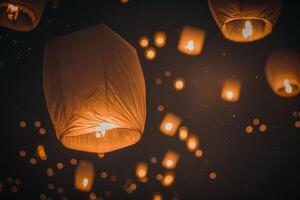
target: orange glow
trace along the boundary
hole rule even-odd
[[[162,185],[166,187],[167,187],[171,186],[174,182],[175,180],[175,176],[173,172],[166,172],[163,177],[161,183],[162,181]]]
[[[80,161],[76,169],[75,174],[75,188],[82,191],[87,192],[89,192],[91,189],[93,184],[94,178],[94,167],[92,163],[87,161]]]
[[[167,151],[162,161],[162,166],[166,168],[167,169],[172,170],[170,169],[175,169],[178,162],[180,158],[179,154],[174,151],[168,150],[170,151]]]
[[[250,20],[246,20],[245,22],[245,26],[242,30],[243,37],[246,39],[247,38],[251,37],[253,33],[253,30],[252,25]]]
[[[253,128],[252,126],[248,125],[248,127],[247,125],[245,129],[246,133],[251,134],[252,134],[254,129]]]
[[[11,4],[9,4],[7,8],[6,14],[7,12],[7,18],[11,21],[16,21],[18,18],[19,13],[19,9],[18,6]]]
[[[159,31],[155,33],[154,38],[154,43],[156,47],[160,48],[165,46],[167,41],[167,36],[164,32],[160,31]]]
[[[139,43],[140,47],[145,48],[149,46],[149,38],[147,36],[143,36],[139,39]]]
[[[188,150],[193,152],[196,151],[199,146],[199,141],[198,136],[194,135],[190,135],[187,139],[186,141],[186,145],[188,149]]]
[[[184,89],[185,87],[185,80],[182,78],[177,78],[176,80],[175,78],[174,85],[175,90],[178,90],[179,91]]]
[[[177,116],[171,113],[167,113],[161,123],[159,128],[160,130],[160,131],[169,136],[173,136],[176,132],[178,128],[181,123],[181,119]]]
[[[195,156],[199,158],[203,156],[203,151],[199,149],[195,151]]]
[[[184,126],[183,126],[179,128],[179,139],[183,141],[185,141],[187,139],[188,135],[188,128]]]
[[[163,200],[163,196],[159,193],[154,193],[156,194],[153,194],[152,200]]]
[[[213,180],[216,179],[217,175],[216,172],[210,172],[209,174],[209,178]]]
[[[153,47],[149,47],[145,49],[145,58],[149,60],[154,60],[156,57],[157,52],[155,48]]]
[[[232,79],[224,81],[222,88],[221,94],[221,98],[226,101],[230,102],[234,102],[238,101],[240,96],[241,84],[239,80],[233,80]]]
[[[267,130],[267,125],[263,124],[262,123],[259,127],[259,130],[262,132],[266,132]]]
[[[45,149],[43,145],[38,145],[37,149],[37,153],[40,159],[43,160],[47,160],[47,153],[46,155]]]
[[[147,175],[148,170],[148,166],[147,163],[141,162],[142,163],[138,163],[136,169],[136,176],[141,179],[146,177]]]

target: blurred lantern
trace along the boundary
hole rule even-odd
[[[142,163],[138,163],[136,167],[136,175],[139,179],[143,179],[143,178],[147,177],[148,170],[148,166],[147,163],[141,162]]]
[[[163,31],[159,31],[155,33],[154,38],[154,43],[156,47],[160,48],[165,46],[167,41],[167,37],[166,33],[162,32]]]
[[[13,29],[19,31],[29,31],[33,29],[38,25],[43,13],[45,7],[48,0],[5,0],[0,2],[0,25],[10,29]]]
[[[186,141],[186,145],[188,149],[188,150],[193,152],[197,150],[199,146],[199,140],[198,136],[194,135],[189,135],[189,136]]]
[[[271,54],[267,61],[266,66],[266,76],[269,84],[273,91],[278,95],[284,97],[290,97],[298,95],[300,91],[300,56],[298,52],[291,50],[280,50]]]
[[[47,160],[47,155],[45,149],[43,145],[38,145],[37,150],[37,154],[41,160]]]
[[[161,123],[159,128],[160,130],[160,131],[169,136],[173,136],[176,132],[181,123],[181,119],[177,116],[171,113],[167,113]]]
[[[179,139],[183,141],[185,141],[187,139],[188,135],[188,128],[184,126],[183,126],[179,128]]]
[[[281,0],[263,0],[265,1],[257,0],[208,0],[209,7],[212,14],[219,27],[223,34],[225,38],[237,42],[250,42],[261,39],[270,34],[280,14],[281,6]]]
[[[149,38],[147,36],[143,36],[139,39],[139,43],[140,47],[144,48],[148,47],[149,43]]]
[[[184,89],[185,87],[185,80],[182,78],[176,78],[174,82],[174,89],[179,91]]]
[[[75,174],[75,188],[82,191],[87,192],[89,192],[91,189],[93,185],[94,177],[94,168],[93,163],[92,163],[88,161],[80,161],[76,169]]]
[[[180,157],[179,154],[173,151],[169,150],[165,155],[162,161],[162,166],[165,167],[165,168],[170,170],[175,169]]]
[[[199,149],[195,151],[195,156],[199,158],[203,156],[203,151]]]
[[[201,52],[204,44],[205,36],[205,31],[194,27],[188,26],[186,26],[182,29],[178,45],[178,47],[177,47],[179,51],[185,54],[192,55],[192,56],[199,55]]]
[[[152,200],[163,200],[163,197],[161,193],[154,193],[152,197]]]
[[[169,171],[167,172],[165,172],[161,181],[161,182],[163,186],[168,187],[172,185],[174,183],[175,179],[175,174],[173,172]]]
[[[229,79],[223,82],[223,84],[221,94],[221,98],[226,101],[231,102],[235,102],[239,100],[241,87],[241,82],[238,80]]]
[[[266,132],[267,130],[267,125],[263,124],[262,123],[259,127],[260,132]]]
[[[254,129],[253,128],[251,125],[248,125],[248,127],[247,125],[245,129],[246,133],[251,134],[252,134]]]
[[[157,51],[156,50],[154,47],[149,47],[145,49],[145,58],[149,60],[152,60],[156,58]]]
[[[146,113],[146,102],[145,98],[146,94],[144,77],[137,54],[135,49],[119,36],[105,25],[101,25],[79,31],[48,41],[45,48],[44,63],[44,91],[47,105],[56,133],[57,137],[65,147],[88,152],[101,153],[109,152],[135,144],[139,141],[143,132],[144,128]]]
[[[216,172],[210,172],[209,174],[209,178],[213,180],[216,179],[217,175]]]

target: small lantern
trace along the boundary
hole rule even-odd
[[[161,181],[162,185],[166,187],[168,187],[172,185],[174,183],[175,179],[175,174],[173,172],[169,171],[165,172]]]
[[[157,192],[158,193],[154,193],[152,197],[152,200],[163,200],[163,198],[162,194]]]
[[[239,100],[241,87],[241,82],[238,80],[231,79],[224,81],[222,88],[221,94],[221,98],[226,101],[231,102],[235,102]]]
[[[75,174],[75,188],[82,191],[87,192],[89,192],[91,189],[93,185],[94,177],[94,168],[93,163],[92,163],[88,161],[80,161],[76,169]]]
[[[13,29],[19,31],[29,31],[33,29],[38,25],[43,13],[45,7],[48,0],[5,0],[0,2],[0,13],[4,13],[0,15],[0,25],[10,29]]]
[[[160,48],[165,46],[167,41],[167,37],[166,33],[162,32],[163,31],[159,31],[155,33],[154,38],[154,43],[156,47]]]
[[[157,52],[155,48],[153,47],[149,47],[145,49],[145,58],[148,60],[154,60],[156,58]]]
[[[179,91],[184,89],[185,87],[185,80],[182,78],[176,78],[174,82],[174,89]]]
[[[185,54],[192,55],[192,56],[199,55],[201,52],[204,44],[205,36],[205,31],[194,27],[189,26],[185,26],[182,30],[178,45],[178,50],[183,53]]]
[[[188,149],[188,150],[193,152],[197,150],[199,146],[199,140],[198,136],[194,135],[189,135],[189,136],[186,141],[186,145]]]
[[[169,150],[165,155],[162,161],[162,166],[165,167],[165,168],[170,170],[175,169],[178,162],[180,158],[179,154],[174,151]]]
[[[149,38],[147,36],[143,36],[139,39],[139,43],[140,47],[145,48],[149,46]]]
[[[37,153],[38,155],[41,160],[47,160],[47,155],[45,149],[43,145],[38,145],[37,149]]]
[[[136,175],[139,179],[143,179],[147,177],[148,170],[148,166],[147,163],[141,162],[142,163],[138,163],[136,167]]]
[[[159,128],[160,130],[160,131],[169,136],[173,136],[176,132],[181,123],[181,119],[177,116],[176,115],[171,113],[167,113],[161,123]]]
[[[266,66],[266,76],[269,84],[273,91],[278,95],[284,97],[290,97],[298,95],[300,91],[300,55],[298,52],[291,50],[280,50],[271,54],[267,61]]]
[[[261,39],[265,37],[270,34],[280,14],[281,6],[281,0],[265,0],[261,1],[255,0],[208,0],[209,7],[212,14],[219,27],[223,34],[225,38],[237,42],[250,42]]]
[[[179,128],[179,139],[183,141],[185,141],[188,137],[189,131],[188,133],[188,128],[184,126],[183,126]]]

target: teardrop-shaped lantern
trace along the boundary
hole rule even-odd
[[[269,57],[267,61],[266,68],[266,76],[269,84],[273,91],[278,95],[284,97],[290,97],[298,95],[300,92],[300,55],[297,51],[290,50],[284,49],[286,50],[281,50],[273,52]]]
[[[208,0],[209,7],[214,18],[223,34],[225,38],[237,42],[250,42],[261,39],[270,34],[280,14],[281,6],[281,0]]]
[[[29,31],[35,28],[39,23],[43,13],[45,7],[48,0],[5,0],[0,2],[0,25],[5,27],[11,29],[19,31]]]
[[[123,39],[105,25],[99,25],[63,36],[48,41],[45,49],[44,58],[44,91],[47,105],[58,139],[68,148],[89,152],[100,153],[105,153],[132,145],[139,141],[143,132],[144,128],[146,113],[146,94],[144,77],[138,57],[135,49]]]

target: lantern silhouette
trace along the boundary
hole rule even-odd
[[[105,25],[101,25],[79,31],[48,41],[45,48],[44,59],[44,92],[49,113],[56,131],[57,137],[62,143],[67,148],[89,152],[100,153],[105,153],[126,147],[137,143],[140,139],[144,129],[146,113],[145,96],[145,84],[143,74],[137,54],[135,49],[119,36]]]
[[[19,31],[29,31],[33,29],[38,25],[43,13],[45,7],[48,0],[5,0],[1,2],[0,3],[0,25],[10,29],[13,29]]]
[[[81,191],[88,192],[92,189],[94,178],[94,173],[95,175],[94,168],[93,163],[92,163],[88,161],[80,161],[76,169],[75,174],[75,188]]]
[[[170,151],[167,151],[162,161],[162,166],[165,167],[165,168],[170,170],[175,169],[178,162],[180,158],[179,154],[174,151],[168,150]]]
[[[270,86],[275,93],[280,96],[285,97],[289,97],[296,96],[300,91],[300,55],[298,52],[291,50],[279,50],[271,54],[267,61],[266,66],[266,74],[267,80]]]
[[[159,128],[160,130],[160,131],[169,136],[173,136],[176,132],[181,123],[181,119],[177,116],[171,113],[167,113],[161,123]]]
[[[205,31],[201,29],[194,27],[190,26],[186,26],[182,29],[178,45],[178,47],[177,47],[179,51],[185,54],[195,56],[200,54],[203,48],[205,37]]]
[[[136,167],[136,176],[140,179],[146,178],[147,176],[148,171],[148,167],[147,163],[141,162],[142,163],[138,163]]]
[[[208,0],[208,4],[213,17],[218,25],[225,38],[237,42],[250,42],[261,39],[270,34],[280,14],[281,6],[281,0],[218,0]]]
[[[241,82],[238,80],[232,79],[228,79],[223,82],[223,84],[221,92],[221,98],[226,101],[231,102],[235,102],[239,100],[241,87]]]

